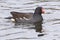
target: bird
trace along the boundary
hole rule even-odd
[[[42,27],[43,19],[42,14],[46,13],[45,12],[44,8],[42,7],[36,7],[35,12],[33,13],[28,13],[16,12],[14,11],[10,12],[12,16],[13,17],[8,17],[10,18],[12,18],[16,21],[14,22],[25,23],[31,23],[35,25],[36,32],[38,32],[42,33]],[[7,19],[8,19],[8,18],[7,17]]]
[[[17,12],[14,11],[10,12],[13,17],[10,17],[6,18],[6,19],[10,18],[9,19],[13,18],[15,21],[16,23],[18,19],[19,20],[21,21],[24,20],[24,19],[28,21],[29,19],[29,21],[32,20],[32,22],[35,21],[43,19],[41,15],[43,12],[44,14],[44,9],[42,7],[38,7],[36,8],[34,13],[29,13]]]
[[[36,8],[34,13],[27,13],[15,12],[11,12],[11,13],[13,17],[14,20],[15,18],[15,22],[28,23],[33,23],[35,26],[36,32],[38,32],[42,33],[42,28],[43,18],[41,14],[45,12],[43,7],[38,7]],[[30,20],[25,20],[28,19]]]

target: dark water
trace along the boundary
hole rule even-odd
[[[0,40],[48,40],[49,39],[49,40],[59,40],[60,39],[60,3],[59,0],[54,0],[52,1],[52,0],[42,0],[42,1],[39,1],[39,0],[25,0],[23,1],[23,0],[0,0]],[[11,14],[10,13],[11,11],[17,11],[17,12],[34,12],[35,8],[38,6],[41,6],[45,8],[46,13],[42,15],[44,19],[44,22],[43,22],[43,29],[44,29],[44,32],[46,35],[45,36],[39,37],[37,35],[39,34],[37,32],[35,32],[35,29],[31,28],[35,26],[30,24],[25,24],[24,26],[22,23],[21,25],[17,25],[18,26],[14,25],[15,23],[13,23],[11,20],[8,19],[4,19],[5,17],[11,16]],[[17,27],[16,29],[15,27]],[[56,1],[54,2],[54,1]]]

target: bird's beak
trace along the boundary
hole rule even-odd
[[[43,7],[42,9],[42,14],[44,14],[45,13],[45,9]]]

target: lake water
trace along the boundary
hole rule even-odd
[[[60,40],[60,4],[59,0],[55,0],[51,1],[53,0],[47,0],[49,1],[45,0],[40,1],[38,0],[0,0],[0,40]],[[34,31],[36,30],[30,27],[34,27],[35,26],[30,24],[22,25],[24,24],[18,25],[17,26],[13,24],[16,24],[9,19],[3,19],[6,17],[11,16],[10,12],[12,11],[23,12],[32,12],[33,13],[36,7],[38,7],[39,6],[43,6],[41,7],[45,8],[45,14],[42,14],[44,20],[42,26],[43,24],[43,28],[44,32],[42,32],[46,34],[46,35],[38,37],[37,35],[40,34]],[[15,29],[15,27],[16,27],[16,28]]]

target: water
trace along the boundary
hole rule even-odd
[[[48,40],[49,39],[49,40],[59,40],[60,39],[60,3],[59,0],[54,0],[52,1],[52,0],[42,0],[42,1],[39,1],[39,0],[0,0],[0,40]],[[11,16],[11,14],[10,13],[11,11],[17,11],[17,12],[32,12],[32,14],[37,6],[42,6],[43,8],[45,8],[45,14],[42,15],[44,19],[44,22],[43,22],[43,29],[44,29],[44,32],[46,35],[43,36],[41,37],[36,36],[39,34],[37,32],[35,32],[35,29],[32,29],[31,27],[34,27],[34,25],[30,25],[30,24],[23,25],[23,24],[15,26],[14,24],[11,20],[8,19],[4,19],[5,17]],[[16,29],[15,27],[17,27]],[[54,1],[56,1],[54,2]]]

